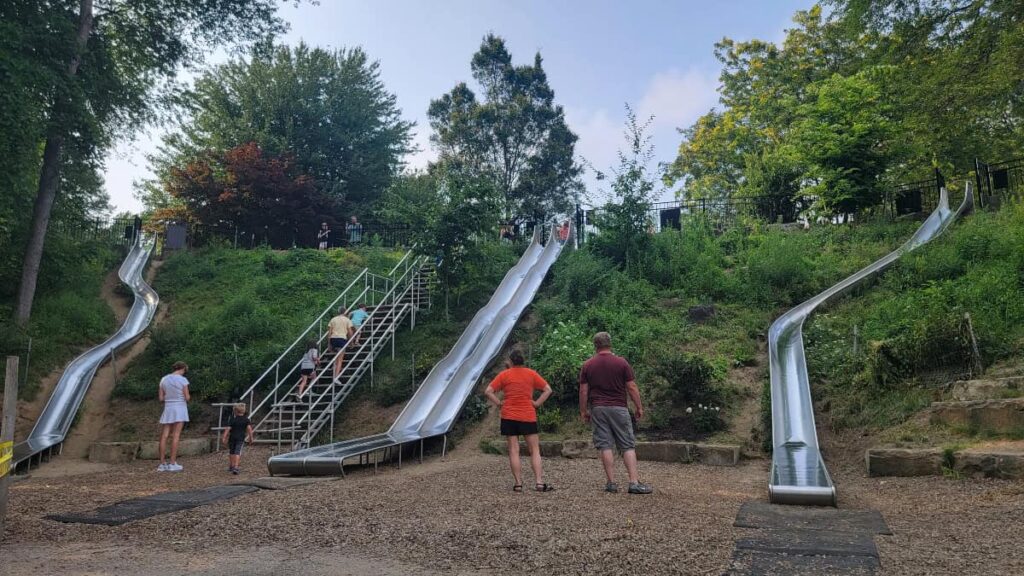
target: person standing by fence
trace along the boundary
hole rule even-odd
[[[321,227],[317,232],[318,248],[320,250],[325,250],[329,247],[329,243],[330,229],[327,222],[322,222]]]
[[[350,223],[346,225],[346,230],[348,233],[349,239],[349,245],[352,246],[359,244],[362,240],[363,225],[358,222],[357,216],[353,215],[350,219]]]

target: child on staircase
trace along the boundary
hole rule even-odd
[[[298,387],[298,397],[301,399],[307,384],[314,375],[320,361],[317,343],[311,339],[306,342],[306,351],[303,356],[300,365],[300,370],[301,378]]]
[[[253,443],[253,429],[249,418],[245,416],[247,406],[243,403],[238,403],[234,405],[232,417],[228,420],[228,425],[222,436],[222,442],[229,450],[229,472],[236,475],[240,473],[240,460],[242,449],[245,442]]]

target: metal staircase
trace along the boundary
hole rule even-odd
[[[376,275],[364,269],[356,278],[263,373],[238,400],[248,404],[248,414],[253,424],[255,442],[293,449],[308,447],[327,426],[333,434],[335,412],[368,371],[372,377],[375,359],[389,342],[393,358],[395,341],[399,327],[408,317],[410,329],[414,328],[416,312],[429,306],[431,289],[436,277],[434,263],[423,257],[416,257],[410,250],[387,276]],[[366,303],[370,315],[341,351],[328,351],[327,323],[339,307],[353,308]],[[306,350],[304,342],[315,340],[322,361],[312,375],[301,400],[297,395],[301,358]],[[224,429],[232,403],[214,404],[221,410],[217,429]],[[332,377],[335,353],[345,353],[343,367],[337,378]]]

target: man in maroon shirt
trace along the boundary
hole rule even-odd
[[[634,433],[627,405],[627,397],[633,401],[637,421],[643,418],[643,407],[633,371],[628,362],[611,352],[611,336],[606,332],[599,332],[594,337],[595,355],[584,363],[579,376],[579,403],[581,419],[592,424],[594,445],[600,451],[602,463],[607,477],[606,492],[618,492],[618,486],[614,478],[614,462],[613,445],[621,452],[627,471],[629,482],[628,493],[633,494],[650,494],[653,490],[650,485],[640,482],[638,475]]]

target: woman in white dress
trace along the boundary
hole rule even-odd
[[[160,381],[158,397],[165,405],[160,419],[161,429],[161,434],[159,442],[159,455],[160,463],[157,470],[175,472],[182,471],[183,467],[176,463],[176,459],[180,436],[184,423],[189,421],[187,403],[190,399],[189,382],[184,376],[188,370],[188,366],[183,362],[179,361],[174,363],[171,374],[164,376]],[[170,457],[169,463],[165,459],[167,440],[171,434]]]

